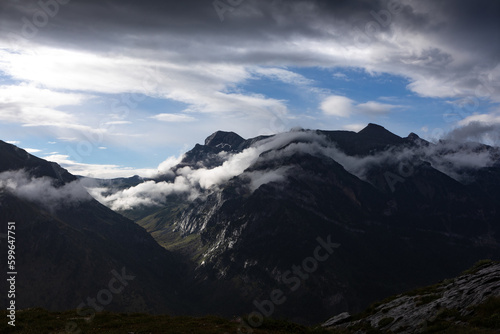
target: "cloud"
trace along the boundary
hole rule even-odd
[[[436,77],[426,77],[428,78],[421,77],[423,78],[413,79],[415,80],[406,87],[420,95],[426,97],[443,98],[463,96],[467,94],[465,91],[459,88],[461,86],[456,83],[443,83],[441,79]]]
[[[21,123],[29,126],[52,125],[59,125],[63,126],[75,122],[75,117],[68,113],[56,109],[59,107],[69,105],[80,105],[87,97],[81,94],[62,93],[46,89],[42,89],[33,84],[23,83],[19,85],[6,85],[0,86],[0,107],[2,111],[0,114],[0,121],[12,123]]]
[[[355,123],[357,124],[348,124],[343,126],[343,129],[351,131],[358,132],[367,126],[367,124]]]
[[[110,164],[90,164],[78,162],[71,160],[69,156],[64,154],[53,154],[42,157],[46,160],[58,163],[60,165],[71,173],[75,175],[98,178],[109,178],[130,177],[136,175],[140,175],[146,177],[154,175],[158,172],[156,169],[137,169]]]
[[[468,116],[457,122],[457,126],[446,134],[445,134],[444,138],[449,140],[461,142],[471,141],[480,142],[495,146],[500,146],[500,110],[495,110],[488,114],[476,114]]]
[[[454,129],[445,135],[445,138],[456,141],[473,141],[487,143],[487,144],[499,146],[500,144],[500,116],[497,120],[494,115],[478,115],[469,117],[466,122],[459,122],[459,124],[464,124],[464,125]],[[490,121],[481,121],[479,120],[492,120]]]
[[[321,103],[320,108],[324,114],[333,116],[344,117],[349,117],[354,110],[353,103],[354,105],[354,101],[346,97],[342,96],[333,95],[328,97]]]
[[[320,108],[324,114],[346,118],[350,117],[353,113],[375,116],[384,115],[390,113],[393,109],[402,107],[403,106],[382,103],[374,101],[369,101],[365,103],[357,103],[353,100],[343,96],[333,95],[324,99],[320,105]]]
[[[167,122],[191,122],[196,120],[196,118],[187,115],[177,114],[171,114],[164,113],[149,117],[160,121]]]
[[[349,172],[364,180],[371,168],[389,164],[396,165],[402,162],[415,161],[415,159],[428,162],[435,168],[460,181],[465,181],[462,174],[463,169],[477,169],[493,165],[498,158],[500,152],[486,150],[478,144],[466,144],[454,142],[441,142],[434,144],[411,147],[403,146],[364,156],[350,156],[339,149],[324,136],[313,131],[299,130],[280,134],[261,140],[239,153],[226,153],[220,156],[226,158],[222,164],[213,168],[182,166],[177,167],[183,157],[171,157],[160,165],[158,176],[166,176],[172,181],[159,181],[149,180],[136,186],[123,190],[107,188],[89,188],[89,192],[99,201],[115,210],[127,210],[141,206],[152,206],[165,204],[171,194],[183,195],[191,200],[214,192],[235,177],[239,177],[251,192],[270,182],[285,182],[292,166],[280,166],[279,162],[295,154],[307,154],[320,157],[328,157],[339,163]],[[261,170],[251,168],[257,166],[266,166],[270,162],[278,163],[277,167],[268,168]]]
[[[60,83],[74,90],[76,85],[92,90],[135,91],[132,82],[140,81],[146,61],[168,67],[166,82],[184,77],[183,82],[190,71],[183,65],[194,64],[193,70],[203,76],[218,78],[224,84],[240,82],[252,72],[245,70],[245,66],[263,66],[264,70],[287,66],[340,68],[351,67],[361,68],[373,73],[389,73],[407,78],[410,82],[408,88],[421,95],[437,97],[473,94],[481,76],[493,73],[493,81],[498,80],[500,73],[493,71],[498,65],[499,48],[496,33],[500,28],[496,14],[500,9],[496,1],[480,0],[472,3],[464,0],[429,1],[399,1],[397,8],[389,8],[386,1],[329,2],[324,0],[306,1],[299,0],[270,2],[262,0],[248,1],[229,13],[222,25],[212,4],[205,1],[193,1],[188,4],[175,6],[151,0],[140,4],[119,2],[115,0],[105,7],[96,1],[72,4],[56,15],[36,38],[38,44],[53,45],[53,58],[38,48],[32,49],[29,59],[22,54],[3,55],[3,68],[14,77],[27,77],[46,82],[48,86]],[[12,34],[20,35],[23,27],[22,17],[33,13],[40,8],[22,2],[14,3],[1,2],[3,30],[13,32],[2,36],[3,44],[11,51],[36,43],[28,38],[19,44]],[[216,64],[240,67],[239,75],[222,79],[214,69]],[[85,54],[60,49],[71,44],[93,52]],[[291,81],[283,72],[274,76],[280,80]],[[103,67],[108,69],[111,76],[104,78],[100,75]],[[382,11],[393,11],[387,19],[381,16]],[[18,57],[25,68],[16,63],[12,57]],[[77,70],[73,79],[66,76],[73,70]],[[54,67],[57,63],[59,71],[53,71]],[[91,80],[97,76],[102,80]],[[205,66],[205,72],[199,66]]]
[[[117,191],[103,187],[95,188],[89,187],[89,192],[99,201],[115,210],[128,210],[138,206],[150,206],[159,205],[166,202],[168,194],[183,194],[193,199],[207,193],[215,191],[233,177],[243,175],[249,180],[249,189],[253,191],[262,185],[271,182],[277,182],[285,180],[283,174],[288,168],[279,168],[274,171],[257,171],[245,173],[246,169],[254,165],[264,152],[281,148],[296,140],[309,140],[316,135],[301,131],[278,134],[270,138],[259,141],[254,145],[238,153],[225,155],[226,159],[221,165],[213,168],[192,168],[187,166],[174,170],[172,169],[180,162],[181,157],[168,159],[158,167],[159,175],[167,175],[174,180],[157,182],[151,180],[134,187]]]
[[[159,164],[158,168],[158,174],[162,175],[166,175],[169,174],[174,175],[173,171],[172,173],[172,168],[176,166],[181,162],[185,155],[181,155],[178,157],[173,156],[166,159],[166,160]]]
[[[90,194],[97,200],[109,206],[114,210],[128,210],[140,206],[155,206],[165,202],[166,196],[177,193],[186,193],[191,191],[191,187],[186,178],[180,176],[175,178],[174,182],[164,182],[146,181],[134,187],[119,191],[109,196],[102,195],[110,190],[107,188],[88,188]]]
[[[266,77],[271,79],[280,81],[287,84],[298,85],[300,86],[305,85],[311,85],[314,81],[294,72],[285,69],[279,68],[275,68],[261,67],[253,70],[254,73],[260,76]]]
[[[69,3],[32,37],[26,36],[23,17],[30,18],[40,9],[38,2],[18,1],[0,1],[0,20],[3,32],[0,36],[0,72],[7,85],[0,94],[1,121],[45,128],[39,131],[55,131],[57,137],[80,139],[86,133],[96,133],[96,120],[109,110],[95,110],[88,100],[88,96],[99,96],[99,103],[128,94],[183,104],[184,110],[164,110],[167,115],[183,115],[184,111],[201,122],[186,122],[190,131],[175,129],[168,131],[155,125],[155,119],[146,119],[142,128],[135,122],[136,132],[151,133],[149,137],[139,141],[123,132],[106,138],[104,145],[112,147],[110,142],[129,147],[148,140],[157,144],[172,140],[189,141],[192,133],[213,131],[222,124],[249,135],[280,132],[291,115],[290,104],[279,91],[262,93],[261,85],[247,85],[257,79],[266,78],[296,86],[317,84],[304,75],[309,70],[341,71],[349,67],[375,75],[386,73],[404,78],[411,93],[437,98],[460,98],[480,95],[485,102],[500,101],[500,76],[498,32],[500,28],[499,1],[431,0],[413,1],[401,0],[400,5],[389,17],[380,19],[380,12],[389,10],[387,1],[354,1],[298,0],[282,1],[246,0],[236,10],[226,13],[226,20],[221,23],[211,1],[194,0],[173,6],[171,2],[146,0],[141,2],[110,0],[106,2],[92,0]],[[324,100],[320,107],[324,114],[345,118],[356,113],[380,116],[395,110],[393,106],[372,101],[358,103],[331,97]],[[312,101],[322,100],[328,87],[317,87]],[[180,124],[164,122],[161,126],[174,128]],[[4,98],[17,95],[19,99],[8,102]]]
[[[291,169],[290,165],[273,170],[259,171],[247,172],[243,174],[243,177],[251,179],[250,180],[249,188],[252,193],[261,186],[273,182],[282,183],[286,180],[287,172]]]
[[[124,93],[143,94],[148,97],[172,100],[188,104],[186,111],[218,114],[231,112],[247,115],[277,113],[287,113],[287,109],[283,101],[268,98],[260,94],[244,94],[228,91],[231,86],[242,83],[251,77],[251,68],[244,65],[209,63],[178,63],[167,58],[160,61],[142,57],[107,55],[80,50],[67,50],[48,47],[38,47],[36,54],[25,52],[11,53],[0,50],[0,58],[4,57],[8,66],[3,70],[14,79],[30,82],[34,85],[42,85],[53,90],[67,90],[106,94],[115,94]],[[157,119],[167,121],[191,121],[190,116],[159,114]],[[56,123],[55,118],[59,119],[60,124],[62,115],[55,115],[51,123]]]
[[[362,113],[368,115],[384,115],[390,113],[394,108],[398,108],[402,106],[381,103],[374,101],[369,101],[369,102],[358,104],[356,107],[357,110]]]
[[[341,79],[348,81],[349,80],[346,74],[339,72],[337,72],[332,75],[334,78]]]
[[[121,125],[132,124],[132,122],[128,121],[110,121],[108,122],[103,123],[106,125]]]
[[[478,169],[492,166],[497,162],[500,155],[500,150],[487,150],[482,144],[474,143],[466,143],[454,141],[441,141],[435,144],[421,145],[410,147],[404,146],[392,148],[379,152],[361,157],[348,155],[334,147],[330,147],[322,150],[325,155],[330,157],[342,165],[346,170],[364,180],[368,180],[366,176],[371,168],[386,165],[396,165],[403,163],[412,165],[418,160],[430,163],[432,167],[455,179],[460,182],[469,182],[468,175],[462,173],[468,169]]]
[[[0,173],[0,191],[7,191],[21,198],[38,204],[51,211],[55,211],[65,206],[77,205],[82,202],[91,200],[92,198],[87,192],[85,188],[77,181],[70,182],[60,186],[55,186],[55,180],[48,177],[36,178],[32,176],[26,170],[19,170],[17,171],[9,171]]]
[[[40,152],[43,150],[38,149],[28,148],[24,148],[24,150],[31,154]]]

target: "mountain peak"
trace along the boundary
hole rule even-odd
[[[365,128],[358,132],[358,135],[361,135],[365,137],[370,137],[374,138],[387,140],[389,142],[397,142],[401,140],[401,137],[398,136],[389,131],[382,126],[373,123],[369,123]]]
[[[416,140],[420,139],[420,137],[416,134],[412,132],[408,135],[408,137],[407,138],[413,141]]]
[[[205,143],[206,146],[215,147],[223,149],[234,149],[238,147],[241,143],[245,141],[242,137],[237,134],[233,132],[218,131],[206,138]]]
[[[66,170],[61,167],[56,163],[47,161],[30,154],[25,150],[14,145],[0,140],[0,173],[11,170],[12,171],[24,169],[30,172],[31,176],[38,177],[43,177],[45,176],[60,180],[62,183],[74,181],[76,177],[72,175]]]
[[[421,138],[416,134],[412,132],[405,138],[403,139],[406,141],[413,144],[420,145],[428,146],[430,143],[427,141]]]
[[[383,127],[383,126],[373,123],[369,123],[366,127],[359,131],[358,133],[366,133],[383,132],[390,132]]]

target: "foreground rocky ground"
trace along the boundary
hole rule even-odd
[[[500,333],[500,264],[488,260],[478,262],[475,266],[455,279],[447,279],[437,284],[392,297],[373,305],[364,312],[352,317],[346,313],[335,316],[323,324],[324,327],[342,333],[442,333]]]
[[[29,309],[16,312],[16,328],[7,325],[7,320],[0,323],[0,333],[52,334],[75,333],[125,333],[130,334],[179,333],[208,333],[212,334],[239,333],[276,334],[280,333],[351,334],[402,333],[470,333],[491,334],[500,332],[500,263],[489,261],[482,261],[457,278],[445,280],[437,284],[392,297],[373,305],[362,313],[354,316],[345,313],[332,318],[320,326],[306,327],[283,320],[267,319],[257,328],[250,328],[242,325],[249,320],[244,318],[226,319],[213,316],[196,317],[173,317],[166,315],[133,314],[102,312],[90,317],[80,317],[75,311],[51,312],[41,309]],[[0,316],[4,319],[8,319],[5,311],[1,311]]]

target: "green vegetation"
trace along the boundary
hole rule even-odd
[[[374,314],[378,312],[378,308],[382,305],[384,305],[400,297],[399,295],[395,295],[384,299],[384,300],[372,303],[368,308],[360,313],[354,315],[351,320],[358,320],[363,319]],[[388,308],[383,310],[384,313],[388,312]]]
[[[451,310],[445,309],[441,311],[435,320],[424,325],[424,333],[437,333],[450,334],[454,333],[489,334],[498,333],[500,329],[500,298],[496,297],[487,300],[486,302],[471,309],[472,313],[466,316],[462,316],[458,310]]]
[[[214,316],[197,317],[158,315],[116,313],[106,312],[98,313],[95,318],[90,321],[77,315],[76,311],[52,312],[37,308],[17,312],[16,328],[9,326],[6,321],[0,323],[0,333],[43,334],[50,334],[77,333],[79,329],[83,333],[99,333],[114,334],[123,333],[146,334],[175,333],[179,334],[186,333],[217,334],[236,333],[242,324],[241,319],[229,320]],[[458,310],[441,309],[436,318],[421,325],[423,333],[456,334],[454,333],[488,334],[498,333],[500,328],[500,298],[489,298],[485,303],[469,310],[472,312],[466,316],[462,316]],[[361,330],[368,334],[381,334],[386,332],[371,326],[369,322],[363,320],[347,328],[329,330],[319,327],[307,327],[284,320],[278,320],[266,318],[261,326],[253,329],[253,333],[262,334],[296,333],[325,334],[353,334]],[[392,323],[394,318],[388,317],[380,320],[376,327],[382,328]],[[5,311],[0,311],[0,317],[7,319]],[[244,327],[241,332],[246,333]]]
[[[362,321],[358,323],[345,329],[335,329],[330,331],[329,333],[332,334],[352,334],[356,333],[377,334],[383,334],[384,332],[378,329],[372,327],[370,323],[366,321]]]
[[[236,334],[241,324],[241,320],[229,320],[214,316],[195,317],[139,314],[114,313],[108,312],[97,313],[94,319],[90,321],[77,315],[76,311],[56,312],[50,312],[37,308],[17,312],[16,327],[10,327],[5,320],[0,325],[0,333],[43,334],[55,334],[78,333],[78,329],[83,333],[91,333],[120,334],[126,333],[143,334],[153,334],[174,333],[179,334],[188,333],[217,334],[232,333]],[[283,320],[265,319],[262,325],[253,329],[253,333],[260,334],[302,333],[319,334],[332,333],[322,328],[312,328],[299,325]],[[0,316],[7,320],[5,311],[1,311]],[[243,326],[240,332],[247,333]]]
[[[146,229],[161,246],[170,251],[187,256],[189,260],[198,264],[203,261],[202,255],[207,250],[207,246],[202,246],[201,238],[199,234],[184,235],[180,232],[175,224],[176,219],[180,218],[187,206],[180,198],[171,197],[169,202],[160,210],[135,222]]]
[[[378,323],[378,327],[381,328],[389,325],[394,322],[394,318],[392,317],[388,317],[381,319]]]
[[[239,328],[241,333],[251,333],[245,324],[250,322],[246,317],[230,320],[214,316],[199,317],[117,313],[105,312],[97,313],[94,319],[83,318],[77,315],[76,311],[51,312],[38,308],[17,311],[16,318],[16,327],[9,326],[6,321],[0,322],[0,333],[43,334],[88,333],[97,333],[116,334],[121,333],[148,334],[177,333],[223,334],[238,333]],[[415,326],[423,333],[458,334],[492,334],[500,332],[500,297],[491,297],[483,303],[467,310],[467,314],[463,315],[463,310],[441,308],[432,319]],[[307,327],[284,320],[265,318],[262,324],[256,328],[252,328],[252,333],[259,334],[301,333],[308,334],[352,334],[357,333],[374,334],[393,333],[382,330],[396,320],[392,317],[385,317],[372,326],[365,318],[378,312],[384,312],[386,304],[401,296],[391,296],[380,302],[372,304],[368,309],[352,318],[350,324],[345,324],[346,328],[327,329],[320,327]],[[445,281],[435,285],[414,290],[404,295],[413,296],[418,304],[426,304],[440,297],[440,287],[448,285],[450,281]],[[473,273],[487,265],[491,265],[492,261],[480,261],[474,267],[467,271]],[[0,315],[3,319],[7,319],[7,312],[2,310]],[[399,328],[394,333],[402,332],[406,328]]]
[[[442,282],[429,286],[418,288],[405,293],[404,294],[404,295],[413,297],[414,296],[420,296],[430,294],[438,294],[441,288],[445,285],[444,282]]]
[[[477,262],[469,269],[463,272],[462,275],[470,274],[474,274],[478,272],[481,269],[490,265],[497,262],[488,259],[484,259]]]
[[[464,316],[461,315],[459,310],[451,309],[444,309],[440,310],[437,317],[432,321],[428,321],[420,326],[423,333],[456,334],[492,334],[500,332],[500,297],[495,297],[487,300],[486,302],[471,309],[471,314]],[[376,334],[389,333],[372,327],[369,322],[362,320],[346,328],[333,329],[330,334],[349,334],[360,333],[357,331],[362,331],[368,334]],[[392,323],[394,319],[390,317],[379,320],[378,328],[382,328]],[[393,333],[402,332],[405,328],[401,328]]]
[[[438,299],[443,296],[440,294],[427,294],[429,295],[419,296],[416,301],[416,305],[419,306],[430,303],[431,302]]]

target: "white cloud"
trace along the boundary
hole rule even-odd
[[[457,126],[444,136],[446,138],[457,141],[471,141],[480,142],[494,146],[500,146],[500,111],[498,109],[486,114],[475,114],[467,117],[457,122]]]
[[[77,112],[63,112],[58,108],[46,108],[20,113],[16,109],[9,113],[13,121],[22,122],[26,126],[44,126],[46,132],[57,138],[65,138],[72,141],[87,141],[89,136],[100,138],[96,146],[116,146],[137,147],[139,143],[158,147],[166,142],[186,144],[192,140],[187,131],[176,128],[166,131],[153,121],[159,120],[172,125],[182,122],[196,128],[201,133],[215,130],[225,125],[245,136],[274,133],[285,130],[286,126],[281,125],[288,117],[287,101],[270,98],[264,95],[240,91],[237,87],[253,77],[255,66],[212,62],[181,62],[168,56],[156,58],[157,54],[147,53],[136,54],[131,49],[128,56],[123,56],[75,49],[71,50],[30,44],[14,52],[0,50],[0,69],[13,79],[29,82],[33,86],[40,86],[52,91],[75,91],[105,95],[94,99],[101,107],[111,102],[111,109],[129,118],[115,118],[113,114],[103,121],[102,114],[110,110],[93,110],[95,105],[79,107]],[[121,102],[108,94],[122,94],[119,96],[139,96],[141,101],[148,97],[158,100],[172,100],[186,104],[185,113],[166,112],[154,118],[145,118],[139,101],[127,100]],[[300,81],[302,76],[278,69],[272,73],[284,80]],[[131,124],[133,120],[142,120],[134,123],[134,133],[120,133],[111,126]],[[143,136],[141,141],[131,140],[134,136]],[[195,121],[203,118],[203,123]],[[30,101],[27,95],[24,101]]]
[[[381,103],[374,101],[367,101],[369,102],[358,104],[356,107],[357,110],[362,113],[369,115],[384,115],[389,113],[395,108],[401,107],[400,106],[388,104]]]
[[[339,72],[337,72],[332,75],[334,78],[343,79],[347,81],[348,79],[347,75],[343,73]]]
[[[160,121],[167,122],[191,122],[196,120],[196,118],[187,115],[179,114],[173,114],[164,113],[149,117]]]
[[[164,161],[158,166],[158,173],[162,175],[167,174],[172,174],[171,169],[180,163],[184,157],[184,155],[181,155],[178,157],[173,156],[168,158]]]
[[[369,101],[365,103],[357,103],[353,100],[343,96],[333,95],[328,97],[320,104],[320,108],[325,115],[329,115],[347,118],[355,113],[376,116],[384,115],[390,113],[393,109],[402,107],[403,106],[382,103],[374,101]]]
[[[112,210],[128,210],[138,206],[154,206],[164,202],[166,196],[175,193],[185,193],[190,191],[191,187],[189,183],[184,177],[181,176],[176,178],[174,182],[161,182],[147,181],[133,187],[120,191],[108,196],[103,196],[102,193],[109,190],[105,188],[89,188],[89,192],[100,202],[111,206]]]
[[[54,184],[54,179],[47,177],[36,178],[31,176],[24,170],[10,171],[0,173],[0,189],[6,190],[23,199],[39,204],[52,211],[56,210],[64,206],[77,204],[83,201],[87,201],[92,199],[83,186],[77,181],[72,182],[56,187]]]
[[[402,161],[409,161],[417,157],[432,164],[432,166],[452,177],[459,179],[458,171],[462,168],[479,168],[491,165],[495,157],[487,151],[477,150],[475,144],[470,146],[453,143],[442,143],[438,145],[424,146],[413,148],[404,147],[391,149],[371,155],[361,157],[357,156],[349,156],[340,150],[324,136],[311,131],[294,131],[283,133],[260,141],[239,153],[227,153],[223,164],[214,168],[194,168],[187,166],[177,169],[173,168],[181,161],[183,157],[171,157],[159,166],[158,170],[159,174],[169,176],[173,181],[148,181],[127,189],[118,191],[105,188],[89,189],[92,195],[102,203],[116,210],[126,210],[139,206],[151,206],[164,204],[168,200],[167,196],[173,194],[183,194],[191,199],[206,195],[216,191],[234,177],[241,176],[242,180],[246,180],[249,191],[254,191],[264,184],[272,182],[285,182],[291,166],[283,166],[273,169],[248,171],[249,167],[256,166],[257,162],[279,161],[296,153],[306,153],[316,156],[329,157],[341,164],[346,170],[362,179],[366,179],[366,173],[371,167],[383,164],[396,164]]]
[[[182,157],[172,157],[163,162],[158,168],[159,174],[165,174],[174,178],[174,182],[160,182],[148,181],[137,186],[115,192],[111,195],[106,195],[111,189],[100,188],[88,190],[99,201],[115,210],[126,210],[138,206],[151,206],[165,203],[167,196],[174,193],[186,194],[191,198],[197,198],[201,193],[215,191],[220,185],[225,183],[232,178],[243,174],[246,169],[254,164],[264,152],[285,146],[295,140],[307,139],[318,135],[300,131],[279,134],[273,137],[260,141],[256,145],[234,154],[228,154],[225,162],[220,166],[211,169],[205,168],[193,169],[187,166],[176,170],[174,174],[171,168],[179,163]],[[279,182],[284,180],[283,174],[288,168],[267,172],[257,171],[245,174],[250,180],[249,189],[253,191],[263,184],[271,182]]]
[[[55,18],[54,25],[63,29],[48,28],[38,37],[12,49],[5,36],[0,36],[0,70],[7,82],[23,82],[44,92],[49,91],[61,95],[43,98],[33,92],[22,95],[16,103],[1,102],[0,122],[19,122],[31,126],[45,126],[39,131],[54,132],[54,136],[81,140],[83,133],[95,133],[99,112],[82,103],[88,97],[81,94],[103,94],[99,102],[126,93],[144,94],[155,99],[173,100],[187,105],[185,110],[165,110],[163,127],[180,128],[179,122],[185,121],[190,131],[159,129],[151,118],[135,117],[143,121],[143,127],[134,122],[135,133],[127,137],[125,132],[108,136],[96,146],[117,144],[130,147],[149,141],[158,145],[182,136],[186,133],[215,131],[218,126],[225,125],[242,134],[250,136],[280,132],[288,127],[290,101],[273,96],[274,92],[258,95],[245,84],[256,79],[266,78],[298,86],[316,84],[293,68],[342,71],[347,68],[363,70],[373,74],[390,73],[409,81],[408,89],[423,96],[440,97],[474,96],[480,78],[486,78],[487,86],[481,89],[487,100],[500,100],[497,87],[500,74],[495,43],[485,43],[492,34],[479,34],[472,25],[465,37],[457,27],[452,9],[464,7],[454,4],[437,8],[432,2],[405,2],[405,11],[392,17],[391,26],[369,35],[364,43],[357,38],[365,26],[364,14],[370,20],[367,2],[360,2],[359,6],[341,6],[346,15],[339,15],[333,20],[327,4],[283,2],[282,6],[274,6],[258,1],[236,14],[242,16],[241,24],[249,26],[261,25],[261,29],[247,29],[239,23],[232,29],[221,29],[219,22],[189,7],[189,21],[167,11],[150,15],[151,31],[135,25],[135,19],[129,20],[127,15],[144,14],[145,7],[123,7],[123,22],[111,20],[95,20],[95,15],[84,16],[95,9],[84,3]],[[357,104],[351,100],[337,101],[324,99],[320,106],[324,114],[345,118],[356,113],[382,115],[394,110],[395,106],[371,101]],[[324,96],[324,87],[308,88],[304,95],[316,102]],[[7,14],[3,23],[7,27],[20,21]],[[132,124],[129,120],[113,120],[108,125]],[[105,11],[119,6],[100,7],[100,14],[113,14]],[[150,134],[140,141],[129,139],[142,134]],[[346,79],[345,73],[333,73],[334,78]],[[100,31],[97,35],[84,28],[90,26]],[[11,96],[11,91],[0,92],[0,98]],[[78,20],[70,20],[71,13],[77,14]],[[323,120],[317,119],[311,126],[321,124]],[[187,133],[180,142],[189,142]],[[193,117],[204,122],[188,122]]]
[[[43,150],[38,149],[28,148],[24,148],[24,150],[31,154],[40,152]]]
[[[281,68],[258,67],[253,70],[253,72],[261,76],[270,78],[271,79],[278,80],[284,83],[302,86],[303,85],[311,85],[314,81],[307,78],[297,73]]]
[[[106,125],[121,125],[132,124],[132,122],[128,121],[110,121],[108,122],[103,123]]]
[[[408,85],[408,88],[418,94],[425,97],[444,98],[461,96],[467,93],[458,87],[460,87],[457,82],[443,82],[442,78],[434,77],[419,77],[414,79],[414,81]]]
[[[244,176],[250,178],[250,183],[249,187],[251,192],[253,192],[263,185],[273,182],[277,182],[281,183],[286,180],[286,174],[291,167],[286,165],[285,167],[281,167],[275,170],[258,171],[250,172],[245,173]]]
[[[0,86],[0,103],[9,104],[28,103],[35,106],[42,107],[53,108],[66,105],[78,105],[88,97],[82,94],[68,93],[63,93],[43,88],[39,88],[33,84],[22,83],[18,85],[4,85]]]
[[[35,54],[26,51],[13,53],[6,51],[0,51],[0,56],[6,64],[2,67],[6,73],[16,79],[26,81],[49,88],[112,94],[128,92],[142,94],[156,98],[170,99],[188,104],[188,110],[212,113],[237,112],[249,115],[273,112],[278,108],[286,111],[284,104],[280,101],[256,94],[245,95],[238,93],[230,93],[226,90],[236,84],[240,84],[251,77],[251,68],[241,65],[202,63],[181,64],[164,59],[160,61],[150,59],[108,55],[79,51],[42,47],[38,47]],[[284,78],[285,71],[276,69],[274,75]]]
[[[328,97],[321,103],[320,108],[324,114],[333,116],[344,117],[349,117],[354,110],[353,103],[354,105],[354,101],[346,97],[342,96],[333,95]]]
[[[107,179],[109,178],[128,177],[136,175],[147,177],[157,174],[157,169],[138,169],[116,165],[108,164],[91,164],[81,163],[70,160],[68,155],[60,154],[54,154],[48,156],[42,157],[46,160],[56,162],[73,174],[82,176]]]
[[[500,112],[491,112],[493,113],[485,114],[478,114],[469,116],[463,119],[458,122],[458,125],[462,126],[466,126],[470,124],[475,122],[487,124],[500,124]]]
[[[79,105],[87,98],[81,94],[65,93],[57,92],[52,90],[39,88],[33,84],[22,83],[18,85],[6,85],[0,86],[0,107],[2,111],[0,114],[0,121],[12,123],[19,123],[27,125],[62,125],[76,123],[75,117],[68,113],[56,109],[59,107],[69,105]]]
[[[365,128],[367,124],[355,123],[357,124],[348,124],[343,126],[343,129],[351,131],[358,132],[364,128]]]

